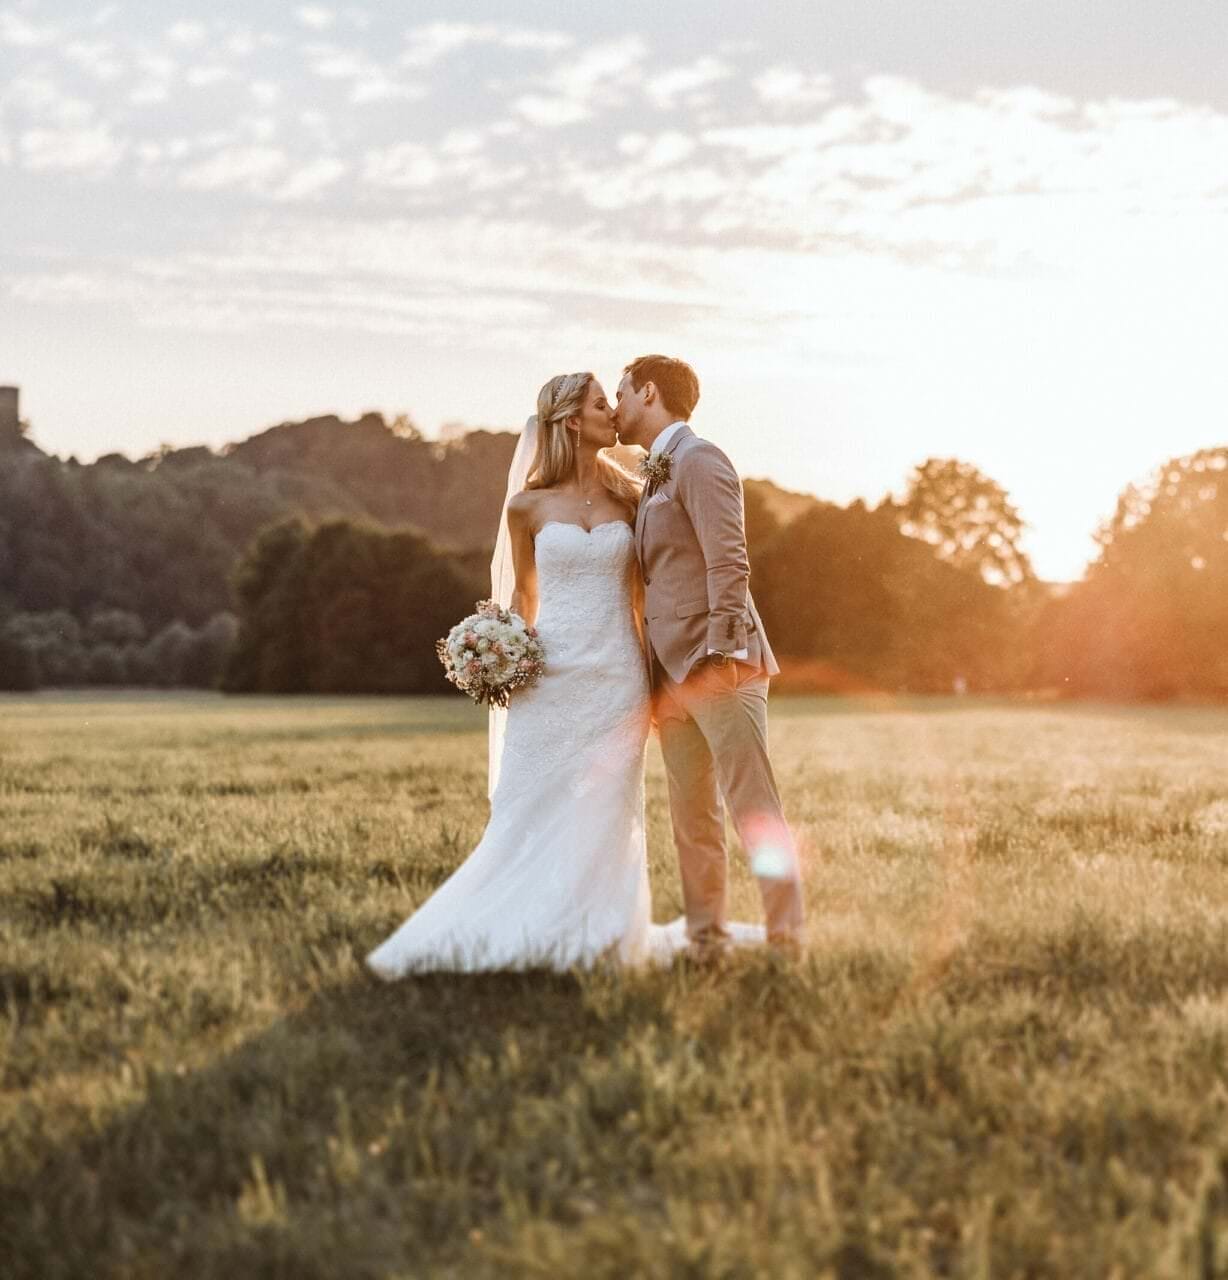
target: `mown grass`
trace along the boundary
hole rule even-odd
[[[721,973],[434,976],[386,986],[364,976],[359,959],[445,877],[477,839],[485,820],[483,719],[458,700],[226,700],[210,697],[60,695],[0,700],[0,1269],[3,1277],[669,1277],[1228,1276],[1228,712],[1194,709],[1032,708],[971,702],[776,701],[773,742],[788,805],[805,843],[811,924],[807,958],[790,968],[747,953]],[[662,778],[652,753],[649,835],[658,919],[680,909]],[[735,914],[758,918],[753,883],[734,867]]]

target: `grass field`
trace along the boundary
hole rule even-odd
[[[484,719],[460,700],[237,699],[123,695],[0,698],[0,1277],[587,1277],[1228,1277],[1228,712],[943,702],[773,701],[774,750],[788,805],[805,845],[811,928],[806,959],[791,968],[748,953],[720,973],[434,976],[386,986],[364,976],[359,959],[462,860],[484,827]],[[650,773],[650,843],[657,919],[673,918],[680,902],[656,747]],[[759,918],[752,881],[734,866],[734,914]]]

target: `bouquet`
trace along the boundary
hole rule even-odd
[[[489,599],[477,603],[477,612],[458,623],[435,646],[445,670],[446,678],[477,702],[506,708],[513,690],[534,684],[545,669],[544,650],[535,628],[526,625],[522,618]]]

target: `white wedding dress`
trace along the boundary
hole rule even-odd
[[[622,520],[598,524],[590,533],[579,525],[550,521],[538,533],[535,541],[540,603],[537,626],[546,654],[546,672],[536,685],[512,695],[498,780],[485,833],[469,857],[412,916],[364,958],[369,970],[390,981],[412,972],[586,967],[603,958],[627,965],[666,960],[687,943],[683,916],[664,927],[652,925],[644,823],[644,758],[650,722],[648,676],[633,619],[634,533]],[[735,942],[761,941],[764,933],[758,926],[730,925]]]

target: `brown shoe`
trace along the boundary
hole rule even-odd
[[[768,951],[775,958],[782,962],[793,964],[800,962],[803,957],[803,947],[797,938],[789,936],[781,936],[768,939]]]

